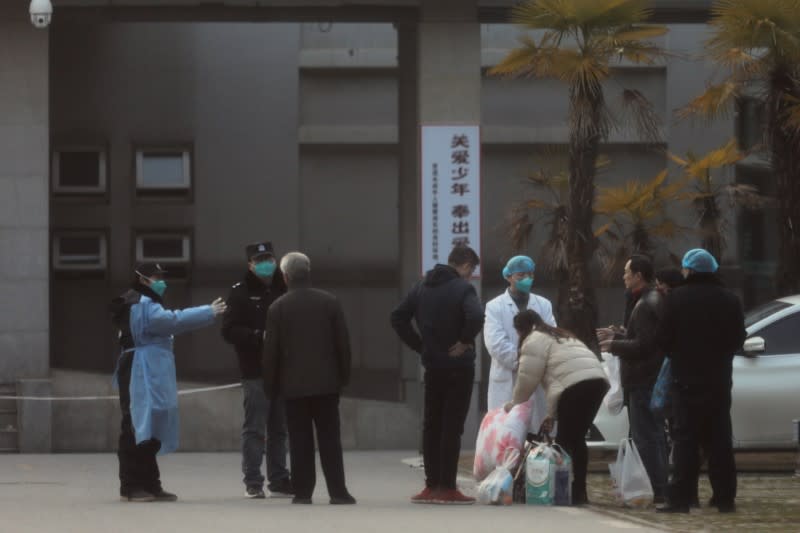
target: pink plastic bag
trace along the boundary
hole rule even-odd
[[[529,421],[531,416],[532,400],[516,406],[508,413],[501,407],[488,412],[482,421],[476,443],[473,473],[476,480],[481,481],[487,477],[498,466],[502,466],[508,450],[522,451],[527,433]],[[513,470],[513,466],[508,469]]]

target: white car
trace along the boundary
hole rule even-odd
[[[772,448],[793,448],[797,446],[797,436],[793,420],[800,419],[800,294],[768,302],[746,313],[745,318],[747,337],[742,351],[735,356],[733,364],[732,419],[734,447],[743,449]],[[620,440],[628,436],[628,419],[626,409],[614,416],[603,404],[587,437],[590,447],[616,449]],[[604,360],[613,356],[603,353]]]

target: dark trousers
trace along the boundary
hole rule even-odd
[[[668,457],[665,421],[663,415],[654,413],[650,408],[653,386],[631,386],[626,389],[630,434],[639,453],[651,483],[655,498],[662,498],[666,495],[668,475]]]
[[[346,488],[340,432],[339,401],[339,394],[328,394],[300,398],[286,399],[286,411],[289,436],[290,460],[293,486],[296,498],[311,498],[316,484],[316,466],[314,450],[314,429],[316,431],[320,460],[330,498],[347,497],[349,494]]]
[[[290,478],[290,474],[286,467],[287,435],[285,406],[282,398],[265,393],[263,379],[242,379],[244,419],[242,431],[242,469],[244,476],[244,484],[248,487],[262,488],[264,481],[261,466],[266,451],[267,478],[269,482],[268,488],[272,491],[281,489],[281,482]]]
[[[119,363],[118,374],[120,405],[122,415],[121,428],[117,453],[119,462],[120,495],[125,496],[136,490],[143,490],[155,494],[161,492],[160,472],[156,460],[156,456],[161,446],[160,440],[152,439],[141,443],[137,446],[130,410],[130,389],[131,367],[133,362],[134,352],[129,352],[122,355]]]
[[[573,474],[572,497],[575,502],[586,501],[586,480],[588,464],[588,452],[585,437],[598,411],[609,386],[604,379],[592,379],[579,382],[565,389],[561,395],[558,404],[558,430],[556,441],[571,457],[573,464]]]
[[[423,455],[426,480],[426,486],[433,488],[455,489],[462,434],[471,399],[474,375],[474,367],[446,369],[427,369],[424,378],[425,388],[423,434]]]
[[[731,388],[730,384],[713,386],[703,385],[686,386],[675,383],[672,388],[674,412],[674,474],[669,489],[670,502],[678,507],[688,505],[696,486],[697,473],[699,469],[699,449],[701,445],[708,458],[708,471],[716,503],[720,505],[733,504],[736,496],[737,484],[736,468],[732,442],[732,425],[730,416],[731,398]]]

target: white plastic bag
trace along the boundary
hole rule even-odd
[[[480,483],[477,494],[477,500],[480,504],[489,505],[512,505],[513,478],[509,470],[503,466],[499,466]]]
[[[509,449],[504,460],[503,465],[496,467],[480,484],[478,488],[477,501],[482,504],[489,505],[511,505],[513,498],[513,478],[511,471],[518,461],[521,453],[515,449]]]
[[[623,410],[624,398],[620,375],[620,362],[618,357],[608,354],[605,360],[605,369],[609,380],[610,386],[609,390],[604,398],[603,403],[612,415],[618,414]]]
[[[640,508],[649,506],[653,499],[653,489],[645,468],[637,449],[632,439],[624,439],[620,442],[616,462],[609,465],[615,498],[627,507]]]

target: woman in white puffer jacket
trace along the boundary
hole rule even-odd
[[[555,420],[559,425],[556,441],[572,458],[574,478],[572,488],[572,502],[577,505],[589,503],[586,492],[586,481],[588,454],[585,437],[609,387],[608,380],[599,360],[594,353],[568,331],[547,325],[538,313],[532,310],[519,312],[514,319],[514,326],[519,334],[520,342],[519,370],[512,400],[506,406],[507,412],[514,405],[526,402],[538,385],[542,384],[546,392],[548,413],[542,425],[548,432]]]

